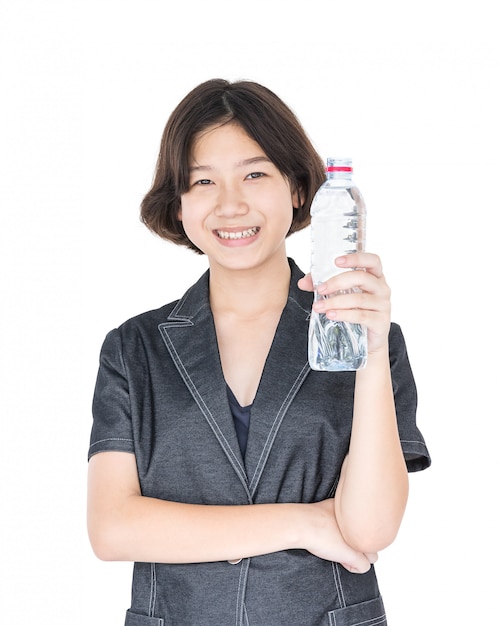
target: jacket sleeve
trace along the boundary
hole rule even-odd
[[[409,472],[419,471],[427,468],[431,462],[430,456],[424,439],[416,424],[417,392],[415,383],[408,357],[404,338],[400,326],[393,323],[390,330],[389,341],[391,372],[399,432],[402,447],[407,466]]]
[[[129,393],[129,387],[126,369],[123,359],[120,330],[114,329],[106,337],[101,350],[99,367],[93,401],[93,421],[88,458],[99,452],[108,451],[120,451],[134,453],[134,448]]]

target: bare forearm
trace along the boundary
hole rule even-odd
[[[94,525],[90,522],[91,536],[96,554],[106,560],[123,560],[180,563],[203,562],[238,559],[295,547],[298,540],[296,530],[301,513],[299,505],[290,504],[270,505],[217,506],[183,504],[134,495],[126,499],[119,508],[110,508]],[[291,523],[296,518],[297,524]]]
[[[376,552],[390,544],[395,538],[405,509],[408,492],[408,477],[399,439],[388,357],[382,353],[377,353],[369,357],[367,368],[357,371],[352,432],[349,453],[345,463],[336,496],[336,509],[338,522],[345,539],[353,548],[367,552]]]
[[[354,572],[365,572],[369,567],[371,558],[353,549],[345,542],[336,520],[334,499],[311,504],[295,503],[226,506],[186,504],[142,496],[134,454],[119,452],[107,452],[94,455],[89,461],[88,488],[88,529],[90,541],[97,556],[104,560],[122,560],[171,563],[191,563],[230,560],[270,553],[293,548],[306,550],[323,559],[340,562]]]

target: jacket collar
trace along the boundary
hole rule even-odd
[[[251,412],[251,420],[245,462],[241,455],[227,398],[226,386],[220,361],[213,318],[209,303],[209,270],[197,281],[177,303],[165,323],[159,325],[160,333],[181,376],[245,488],[248,497],[251,502],[280,426],[290,404],[310,369],[307,360],[307,345],[308,323],[313,295],[297,288],[297,282],[304,274],[290,258],[291,275],[289,296],[267,359]]]

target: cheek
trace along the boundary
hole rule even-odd
[[[181,200],[179,208],[177,214],[177,219],[182,222],[185,230],[190,227],[193,221],[193,217],[195,214],[195,206],[185,197],[181,196]]]
[[[289,193],[281,193],[275,200],[274,207],[280,207],[279,210],[280,219],[285,223],[291,224],[293,220],[294,211],[293,196]]]
[[[184,231],[191,242],[201,249],[203,245],[203,226],[202,224],[203,220],[201,215],[196,209],[196,204],[193,204],[188,201],[183,201],[181,197],[181,205],[176,216],[180,222],[181,220]]]

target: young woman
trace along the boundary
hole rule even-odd
[[[132,603],[125,620],[126,626],[241,626],[387,624],[373,566],[378,552],[394,541],[405,509],[408,489],[407,471],[424,469],[431,461],[415,421],[416,391],[400,328],[390,322],[390,294],[378,256],[360,252],[335,260],[346,271],[324,283],[324,295],[360,286],[361,292],[334,296],[313,305],[333,319],[367,324],[369,337],[367,367],[357,372],[332,373],[311,371],[307,361],[308,318],[312,307],[312,283],[286,255],[286,236],[308,225],[311,200],[324,179],[324,166],[293,113],[275,94],[257,83],[210,80],[191,91],[172,113],[163,135],[154,183],[142,204],[142,220],[157,235],[207,255],[209,270],[178,301],[135,317],[109,333],[104,342],[95,393],[89,467],[88,530],[93,549],[101,560],[134,560]]]

